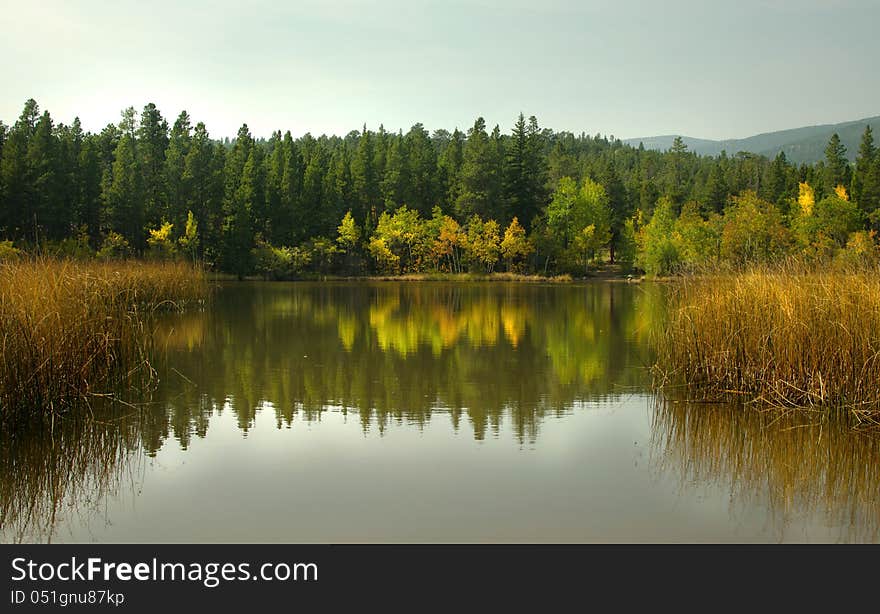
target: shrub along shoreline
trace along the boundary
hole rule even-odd
[[[118,386],[140,386],[150,381],[153,371],[150,365],[152,349],[148,325],[150,314],[158,310],[177,309],[204,301],[208,293],[206,275],[201,269],[187,263],[122,261],[114,262],[57,260],[46,258],[27,258],[0,263],[0,426],[7,427],[30,421],[53,421],[55,417],[98,396],[111,396]]]

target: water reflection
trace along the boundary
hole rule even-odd
[[[477,440],[497,432],[502,419],[513,420],[520,441],[534,441],[543,416],[564,414],[576,400],[612,398],[644,388],[646,381],[648,316],[655,307],[657,289],[641,290],[619,284],[558,287],[509,285],[422,283],[418,284],[336,285],[238,285],[224,288],[215,308],[205,313],[184,314],[165,320],[157,334],[168,342],[160,401],[168,407],[168,429],[183,445],[192,434],[205,432],[206,416],[222,408],[235,412],[241,429],[246,433],[260,408],[272,407],[279,426],[292,424],[294,417],[316,421],[327,408],[358,413],[364,429],[383,430],[390,421],[424,424],[438,411],[448,414],[456,427],[462,418],[472,423]]]
[[[880,536],[880,436],[876,430],[856,430],[844,417],[827,415],[821,412],[765,411],[728,405],[659,400],[656,404],[653,425],[654,446],[662,469],[677,478],[682,488],[717,486],[729,492],[731,507],[741,509],[756,506],[766,508],[776,535],[779,540],[799,537],[789,529],[805,516],[817,516],[828,526],[838,528],[837,538],[844,541],[877,541]]]
[[[94,419],[64,419],[49,432],[0,433],[0,537],[1,541],[100,540],[133,541],[407,541],[621,541],[832,540],[875,541],[879,539],[880,436],[852,430],[848,424],[797,414],[762,413],[733,407],[654,402],[650,389],[650,334],[664,313],[662,287],[620,284],[549,286],[506,284],[243,284],[222,287],[209,310],[165,315],[152,325],[163,355],[156,365],[159,387],[130,405],[93,406]],[[359,510],[356,528],[346,518],[353,505]]]
[[[109,415],[96,406],[94,418],[56,421],[51,430],[22,433],[0,433],[0,533],[3,542],[52,541],[57,519],[72,515],[89,516],[99,510],[103,500],[109,495],[118,493],[120,489],[135,488],[141,468],[141,439],[145,431],[139,418],[131,413],[119,415],[119,407]]]

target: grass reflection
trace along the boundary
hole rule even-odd
[[[845,416],[831,415],[823,411],[762,411],[719,403],[697,403],[660,399],[655,408],[653,429],[655,450],[660,453],[663,466],[685,484],[710,484],[729,489],[732,505],[745,507],[757,501],[770,510],[781,539],[786,538],[786,527],[794,520],[809,514],[823,518],[828,527],[839,531],[839,539],[846,541],[876,541],[880,535],[880,434],[875,430],[855,430]]]

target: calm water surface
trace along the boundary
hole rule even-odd
[[[650,392],[650,332],[663,313],[662,287],[613,283],[578,285],[426,283],[233,284],[220,287],[208,310],[163,316],[156,326],[156,341],[167,349],[155,367],[160,381],[145,406],[97,413],[95,422],[65,420],[52,437],[35,435],[6,442],[2,455],[2,541],[104,542],[328,542],[877,541],[880,522],[880,438],[826,421],[725,407],[657,402]]]

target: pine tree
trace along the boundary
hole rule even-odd
[[[793,191],[794,183],[790,178],[790,168],[784,151],[780,151],[777,155],[772,163],[766,167],[759,192],[759,196],[765,200],[777,204],[784,213],[787,208],[787,204],[793,196]]]
[[[64,207],[64,200],[61,194],[61,189],[63,178],[59,162],[58,144],[53,134],[53,123],[48,111],[45,111],[37,122],[33,135],[29,142],[27,156],[27,181],[31,187],[32,210],[38,230],[38,239],[47,238],[56,240],[64,237],[70,229],[71,219]]]
[[[8,225],[11,212],[7,211],[6,203],[5,188],[3,180],[3,169],[4,165],[3,160],[5,147],[8,136],[8,127],[0,120],[0,236],[9,236],[11,233]]]
[[[332,153],[327,171],[324,177],[322,189],[322,203],[317,216],[312,212],[310,223],[306,225],[309,230],[306,236],[310,238],[315,236],[331,234],[347,205],[352,191],[352,176],[347,151],[343,148],[337,148]]]
[[[642,179],[639,190],[639,207],[643,214],[650,216],[654,210],[656,204],[660,197],[660,191],[657,187],[656,183],[651,179]]]
[[[861,198],[860,207],[868,214],[868,218],[873,229],[880,231],[880,198],[880,154],[876,154],[862,184],[860,198]]]
[[[297,226],[296,240],[303,240],[308,238],[309,234],[306,227],[309,222],[308,218],[313,216],[315,211],[320,211],[322,207],[324,177],[327,173],[328,161],[325,153],[322,148],[314,147],[304,170],[301,206],[303,221],[302,225]]]
[[[686,185],[685,187],[687,173],[686,169],[687,147],[683,140],[680,136],[676,136],[672,146],[669,151],[666,173],[665,195],[672,199],[678,206],[682,203],[686,196]]]
[[[25,104],[21,115],[9,131],[5,140],[3,157],[0,161],[0,182],[3,200],[0,204],[0,226],[6,229],[7,235],[14,239],[34,239],[36,210],[32,185],[29,180],[28,163],[27,159],[30,140],[34,133],[39,115],[39,107],[33,99],[29,99]]]
[[[704,204],[704,211],[706,214],[711,213],[721,213],[726,205],[729,192],[722,170],[718,164],[714,164],[711,168],[704,188],[702,200]]]
[[[450,210],[455,202],[463,158],[464,135],[456,127],[440,154],[438,160],[438,181],[442,202],[445,209]]]
[[[530,164],[529,159],[528,134],[524,116],[521,112],[514,125],[506,152],[505,181],[505,210],[496,206],[493,212],[503,221],[509,216],[521,216],[525,220],[531,219],[528,214],[532,208],[531,203],[529,168]]]
[[[265,237],[273,244],[280,245],[285,243],[284,222],[280,219],[283,215],[282,206],[282,199],[284,167],[284,151],[280,131],[275,131],[268,142],[269,153],[266,157],[265,184],[265,196],[266,200],[265,209],[266,218]]]
[[[192,213],[200,230],[201,239],[200,244],[196,247],[198,256],[202,255],[202,249],[206,246],[216,245],[218,240],[217,228],[219,224],[219,200],[214,179],[214,149],[204,124],[199,122],[194,129],[184,161],[180,190],[181,204],[187,211]]]
[[[97,248],[99,244],[101,217],[101,180],[102,174],[97,146],[94,138],[88,138],[84,142],[79,154],[78,167],[77,203],[75,207],[77,223],[84,226],[89,237],[93,248]]]
[[[220,263],[223,269],[241,276],[246,275],[253,239],[252,206],[256,191],[255,182],[257,172],[256,159],[252,154],[254,147],[254,142],[247,125],[243,124],[240,128],[231,151],[226,155],[224,169],[224,192],[222,212]],[[242,187],[246,177],[249,185]]]
[[[258,199],[259,162],[256,147],[247,147],[248,155],[238,184],[230,200],[225,203],[223,230],[223,249],[221,253],[221,262],[224,269],[241,277],[251,272],[252,250],[255,242],[255,238],[252,209],[253,205]],[[246,147],[242,147],[238,153],[243,153]],[[238,142],[243,136],[240,131]],[[231,168],[228,160],[226,168]]]
[[[257,145],[252,148],[251,152],[255,159],[252,184],[253,195],[250,203],[251,217],[255,238],[262,240],[267,239],[267,203],[265,190],[266,182],[266,151],[263,146]]]
[[[6,141],[8,134],[8,128],[4,122],[0,119],[0,168],[2,168],[3,151]],[[2,184],[0,184],[0,202],[2,202]]]
[[[137,131],[139,163],[142,179],[144,206],[146,219],[151,227],[159,225],[161,221],[169,216],[165,193],[163,173],[165,151],[168,144],[168,124],[154,104],[150,103],[145,106],[140,118],[140,124]]]
[[[372,209],[377,206],[379,198],[379,189],[374,166],[374,155],[373,134],[364,126],[359,138],[356,153],[351,163],[351,171],[355,203],[354,214],[356,220],[364,220]]]
[[[837,185],[850,186],[850,169],[846,154],[846,148],[842,143],[837,133],[834,133],[830,139],[825,151],[824,187],[825,186],[826,193],[832,194]]]
[[[281,210],[276,217],[276,231],[275,240],[282,244],[293,241],[297,231],[304,226],[307,215],[302,206],[302,192],[303,170],[302,159],[297,145],[292,138],[290,131],[286,131],[282,144],[282,148],[284,157],[281,184]],[[279,239],[284,236],[284,240]]]
[[[574,135],[567,133],[557,134],[547,160],[549,180],[554,190],[563,177],[568,177],[572,178],[576,181],[580,180],[580,175],[577,162],[571,151],[574,147]]]
[[[228,215],[232,208],[232,204],[238,193],[245,166],[255,145],[247,124],[243,124],[239,129],[234,143],[225,160],[224,175],[224,214]]]
[[[143,177],[140,171],[137,150],[137,144],[129,122],[123,122],[123,134],[116,148],[112,170],[108,178],[104,179],[103,198],[106,205],[105,227],[122,235],[129,245],[139,253],[145,248],[144,228],[145,224],[144,200],[142,183]]]
[[[405,161],[407,180],[405,190],[405,201],[410,208],[415,209],[425,216],[430,216],[432,207],[436,202],[435,190],[437,161],[435,149],[430,141],[428,133],[421,123],[414,124],[404,138],[406,153]]]
[[[186,111],[182,111],[175,121],[171,130],[164,156],[163,180],[164,194],[162,200],[166,204],[165,214],[174,227],[183,231],[190,211],[187,201],[186,185],[183,179],[186,168],[186,160],[192,141],[192,129],[189,116]]]
[[[630,209],[625,187],[617,172],[614,159],[610,158],[599,177],[606,194],[611,213],[610,230],[611,234],[610,243],[610,262],[615,263],[615,255],[618,245],[622,238],[625,224],[633,213]]]
[[[545,151],[546,147],[546,137],[539,127],[538,122],[535,116],[530,116],[527,131],[527,169],[529,180],[528,190],[529,198],[526,204],[526,210],[517,213],[525,216],[525,225],[528,230],[534,220],[549,200],[547,168]]]
[[[377,185],[381,185],[384,177],[386,166],[386,162],[390,140],[388,133],[384,130],[384,125],[380,124],[375,136],[374,143],[374,149],[373,166]]]
[[[229,151],[227,146],[207,140],[207,134],[205,130],[206,149],[209,154],[210,174],[204,179],[207,186],[207,192],[203,194],[205,210],[205,218],[204,223],[197,219],[202,237],[201,251],[201,257],[210,263],[219,262],[222,243],[223,206],[226,188],[225,179],[226,162]],[[196,126],[195,135],[199,135],[199,125]]]
[[[878,157],[871,126],[867,125],[863,134],[852,180],[852,193],[853,199],[860,207],[862,211],[869,214],[879,207],[877,190],[880,186],[873,185],[872,176],[872,168],[876,157]]]
[[[462,163],[455,207],[459,219],[467,219],[474,215],[486,216],[490,208],[492,173],[489,157],[489,142],[484,119],[480,116],[469,131],[467,140],[464,146]]]
[[[391,139],[386,160],[385,174],[380,188],[382,200],[384,204],[384,210],[392,212],[405,202],[405,198],[409,191],[409,169],[406,163],[406,145],[403,135],[400,133]]]
[[[82,224],[79,218],[80,201],[82,189],[79,164],[79,160],[85,138],[80,121],[77,116],[71,126],[58,125],[56,135],[59,145],[59,172],[61,173],[60,184],[62,206],[66,220],[66,227],[61,238],[65,238],[72,234],[79,234]]]
[[[504,199],[505,155],[504,139],[497,124],[496,124],[489,137],[488,141],[486,162],[488,171],[487,196],[487,206],[486,217],[499,220],[506,211]]]

